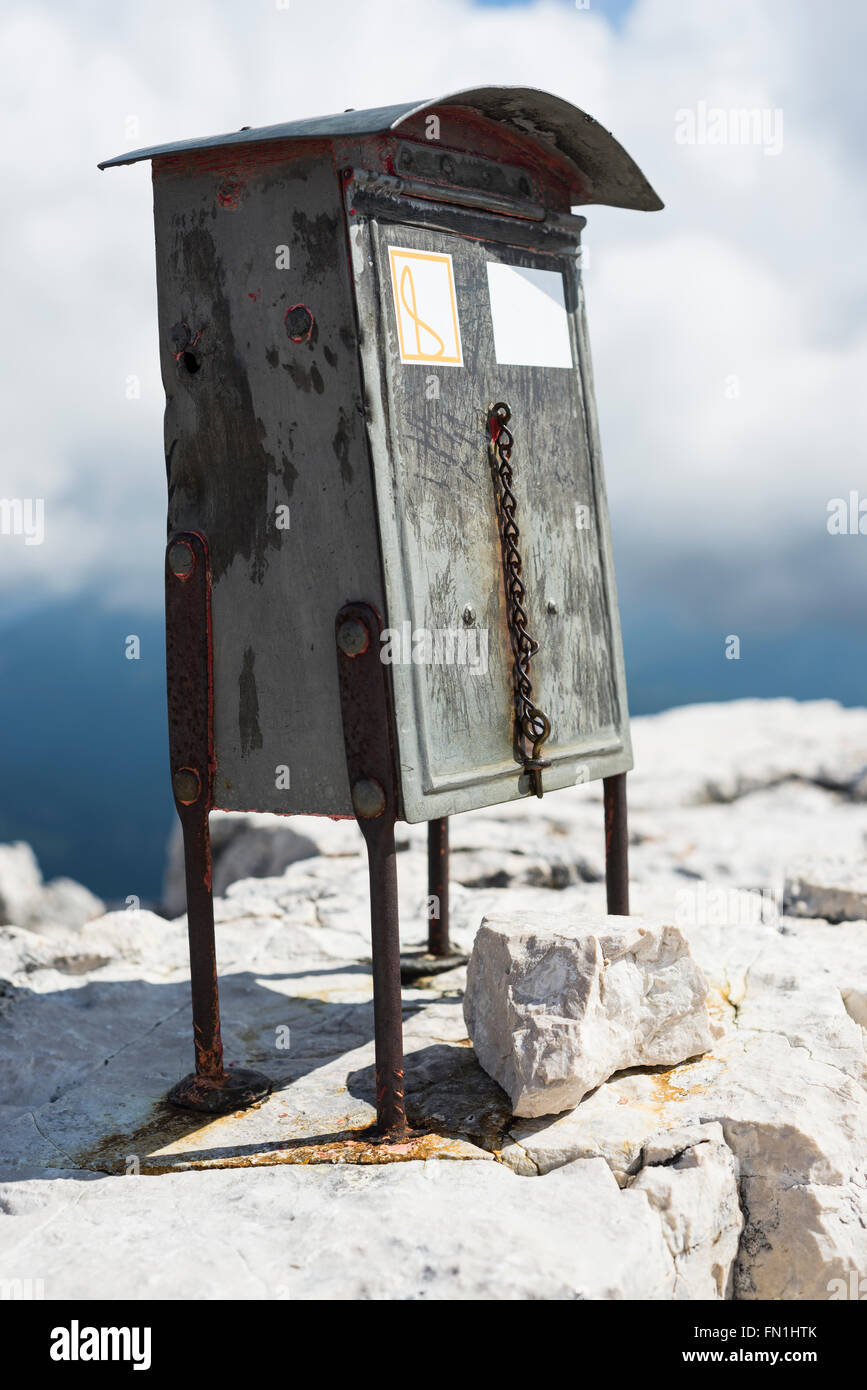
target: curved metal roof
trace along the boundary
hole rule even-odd
[[[464,107],[553,148],[568,160],[580,175],[581,189],[575,183],[575,203],[596,203],[648,211],[661,209],[664,205],[626,150],[595,119],[563,99],[535,89],[512,87],[486,87],[460,91],[438,99],[342,113],[143,148],[102,162],[98,167],[102,169],[164,155],[222,147],[244,146],[264,141],[375,135],[397,130],[410,117],[448,107]]]

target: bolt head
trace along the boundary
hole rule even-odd
[[[475,623],[476,617],[476,613],[473,607],[468,604],[463,611],[462,617],[463,621],[466,626],[471,626]]]
[[[360,620],[352,618],[343,621],[337,629],[336,639],[339,648],[347,656],[354,657],[366,651],[369,645],[370,635],[366,625]]]
[[[186,579],[193,572],[196,562],[195,553],[187,541],[176,541],[170,544],[168,552],[168,564],[172,573],[179,579]]]
[[[198,773],[193,768],[181,768],[174,773],[172,781],[173,793],[177,801],[183,805],[192,805],[198,800],[201,790],[201,781]]]
[[[380,816],[386,807],[386,798],[384,790],[379,782],[373,779],[361,779],[352,786],[352,800],[357,816],[362,819],[374,819]]]

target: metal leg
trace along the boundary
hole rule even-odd
[[[406,952],[401,958],[401,976],[405,984],[411,984],[421,978],[449,971],[467,962],[467,956],[455,950],[450,939],[449,900],[450,895],[449,876],[449,818],[443,817],[428,821],[428,941],[426,950]]]
[[[212,739],[209,565],[205,539],[196,533],[182,533],[172,537],[166,552],[166,632],[168,712],[173,794],[183,830],[194,1037],[195,1071],[171,1089],[168,1099],[180,1107],[216,1113],[241,1108],[263,1098],[272,1089],[270,1080],[258,1072],[240,1069],[226,1072],[223,1065],[217,976],[208,815],[212,799]]]
[[[437,957],[448,957],[451,953],[449,934],[449,821],[446,816],[428,822],[428,906],[429,912],[428,953]]]
[[[204,808],[181,808],[184,847],[195,1061],[196,1075],[215,1085],[220,1085],[225,1078],[221,1035],[211,874],[208,811]]]
[[[375,1050],[377,1124],[380,1132],[391,1137],[398,1137],[406,1131],[402,1029],[398,890],[393,817],[384,815],[360,824],[367,843],[370,891]]]
[[[613,915],[629,915],[628,838],[626,788],[626,774],[622,773],[603,779],[605,834],[607,912]]]
[[[395,841],[396,801],[386,669],[380,660],[381,623],[375,610],[366,603],[350,603],[340,610],[336,620],[339,679],[346,759],[353,807],[368,850],[373,971],[377,1126],[381,1135],[393,1140],[406,1134],[398,898]]]

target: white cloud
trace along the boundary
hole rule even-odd
[[[1,495],[46,498],[46,543],[26,553],[7,538],[0,545],[0,583],[53,593],[95,584],[109,597],[159,605],[165,503],[150,192],[147,165],[98,174],[95,161],[135,146],[324,112],[422,97],[481,83],[536,85],[557,92],[601,118],[634,155],[668,206],[652,216],[590,207],[588,293],[609,489],[617,533],[671,560],[700,548],[719,565],[740,566],[749,547],[812,533],[827,498],[857,486],[862,473],[865,404],[863,120],[864,93],[856,65],[867,22],[856,2],[825,9],[778,0],[641,0],[618,32],[598,14],[553,1],[499,10],[454,0],[367,0],[255,5],[156,1],[147,5],[7,6],[0,33],[4,64],[0,112],[7,143],[2,370],[6,390]],[[682,146],[674,140],[676,110],[707,106],[782,108],[785,141],[778,157],[752,147]],[[141,378],[141,399],[125,399],[130,375]],[[739,398],[724,394],[731,376],[738,377]]]

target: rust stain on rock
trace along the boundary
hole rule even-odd
[[[248,1146],[239,1141],[239,1123],[263,1104],[226,1115],[207,1118],[179,1112],[163,1101],[155,1106],[150,1119],[133,1131],[112,1133],[90,1148],[72,1155],[79,1167],[113,1174],[136,1173],[150,1177],[176,1171],[287,1165],[350,1164],[374,1165],[435,1159],[493,1161],[494,1155],[479,1148],[468,1139],[442,1132],[414,1130],[397,1143],[377,1137],[373,1126],[350,1126],[327,1135],[253,1141]]]

